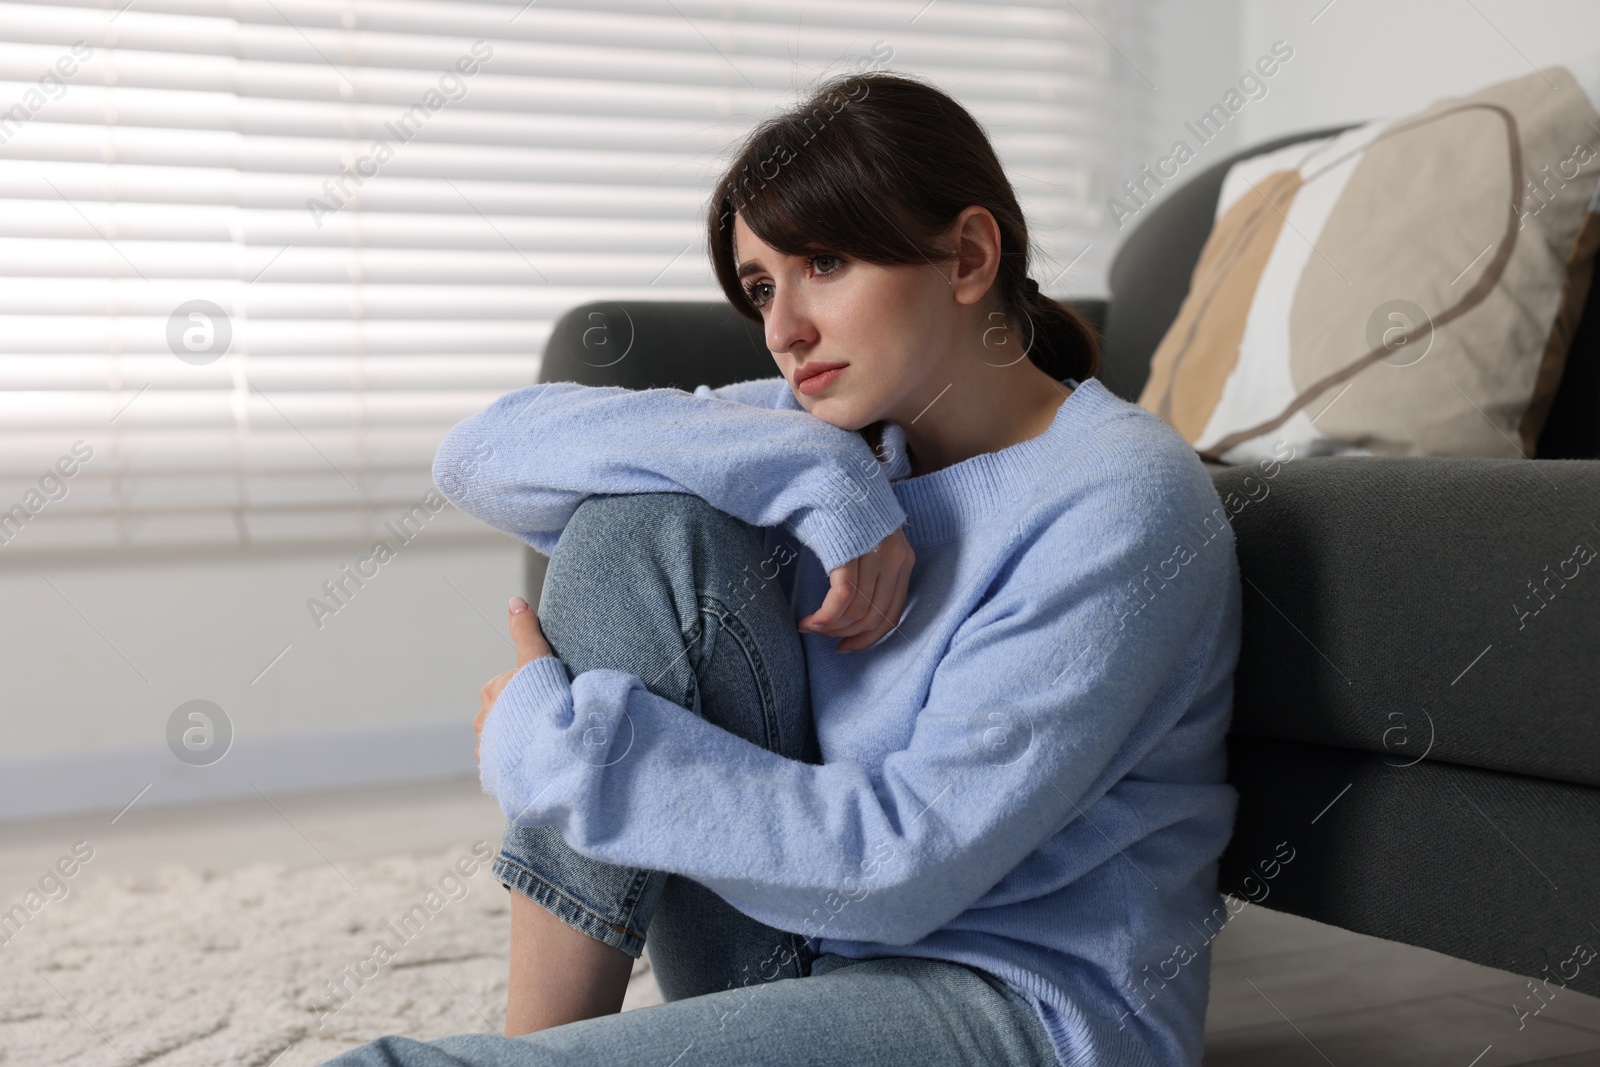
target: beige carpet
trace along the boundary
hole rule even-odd
[[[123,1067],[148,1063],[170,1067],[308,1067],[373,1038],[394,1032],[424,1040],[459,1032],[501,1032],[506,1004],[509,896],[466,842],[435,853],[303,866],[260,864],[222,872],[171,865],[139,878],[96,877],[91,863],[69,882],[66,897],[45,903],[0,950],[0,1063],[8,1067]],[[624,1010],[661,1002],[645,960],[637,962]],[[476,865],[473,877],[461,876],[460,860]],[[343,979],[342,1001],[329,989]]]

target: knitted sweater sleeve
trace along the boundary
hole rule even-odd
[[[565,382],[541,383],[509,393],[453,427],[437,451],[432,471],[438,489],[458,508],[550,555],[575,509],[591,495],[676,491],[697,495],[720,510],[755,526],[781,526],[815,553],[828,571],[868,552],[906,521],[882,464],[859,434],[832,426],[793,404],[787,380],[777,377],[688,392],[673,388],[637,390]]]
[[[742,912],[770,926],[806,935],[911,945],[961,914],[1121,778],[1191,704],[1225,610],[1232,533],[1195,551],[1180,508],[1157,493],[1104,491],[1075,506],[1048,531],[1017,530],[1026,547],[945,648],[915,649],[911,654],[939,657],[907,746],[872,767],[840,759],[816,766],[777,755],[650,693],[638,676],[601,668],[569,678],[559,657],[542,657],[519,668],[492,709],[482,734],[481,771],[484,787],[516,825],[555,824],[573,849],[598,860],[679,873],[705,884]],[[1138,595],[1153,571],[1167,577],[1154,599]],[[914,615],[901,624],[914,641]]]

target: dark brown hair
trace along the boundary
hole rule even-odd
[[[738,278],[734,246],[734,215],[738,213],[761,240],[786,255],[835,253],[886,266],[948,260],[955,250],[937,243],[962,210],[973,204],[986,208],[996,220],[1001,238],[1001,260],[994,284],[1011,323],[1019,324],[1030,360],[1054,379],[1095,377],[1101,358],[1098,337],[1089,322],[1074,309],[1039,293],[1028,277],[1029,232],[1012,187],[982,127],[965,108],[941,90],[901,73],[872,70],[830,77],[798,105],[762,121],[750,134],[715,190],[708,214],[708,245],[716,278],[737,312],[761,324],[760,310],[750,303]]]

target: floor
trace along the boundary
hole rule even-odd
[[[1512,1004],[1530,1004],[1527,979],[1438,954],[1349,932],[1246,904],[1216,939],[1206,1037],[1206,1067],[1323,1067],[1327,1065],[1479,1067],[1600,1065],[1600,999],[1560,989],[1537,1015],[1519,1021]],[[140,878],[169,863],[227,869],[264,861],[312,866],[434,851],[481,837],[497,845],[503,822],[498,806],[469,779],[423,785],[239,800],[191,808],[131,807],[112,820],[105,814],[24,823],[0,823],[0,901],[16,901],[77,839],[92,842],[97,876]],[[630,991],[627,1009],[659,1001],[646,970]]]

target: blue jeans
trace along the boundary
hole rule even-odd
[[[1028,1001],[997,978],[969,965],[910,957],[855,958],[811,951],[805,936],[760,924],[686,876],[595,861],[569,848],[556,827],[508,825],[492,871],[510,891],[521,892],[577,930],[636,957],[646,950],[665,1003],[513,1037],[487,1033],[458,1034],[423,1043],[397,1034],[380,1038],[327,1061],[324,1067],[486,1067],[644,1064],[683,1067],[783,1064],[944,1067],[948,1065],[1057,1065],[1048,1035]],[[778,532],[754,528],[687,493],[590,496],[572,516],[550,559],[538,610],[542,631],[571,676],[604,666],[634,673],[655,693],[750,741],[794,759],[820,764],[797,614],[777,570],[799,550]]]

